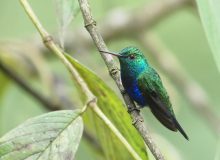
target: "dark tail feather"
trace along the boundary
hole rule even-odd
[[[176,127],[179,131],[184,137],[186,140],[190,140],[189,139],[187,135],[183,129],[178,122],[174,116],[173,121],[174,122]]]
[[[158,108],[154,106],[155,107],[150,107],[151,110],[154,115],[164,126],[173,131],[177,131],[177,130],[183,135],[185,139],[189,140],[188,136],[187,135],[182,128],[174,116],[169,113],[165,112],[164,112]]]
[[[166,115],[162,112],[156,108],[152,107],[150,107],[151,111],[154,115],[164,126],[173,131],[177,131],[176,125],[174,124],[171,116],[172,115],[168,116]]]

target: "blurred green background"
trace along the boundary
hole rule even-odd
[[[163,19],[155,26],[151,30],[162,39],[165,44],[175,55],[181,64],[190,75],[194,79],[202,86],[207,93],[211,101],[212,109],[216,113],[220,114],[220,101],[219,97],[220,87],[220,75],[217,69],[211,53],[198,16],[194,10],[187,8],[173,13],[169,16]],[[213,160],[217,151],[218,140],[206,122],[197,114],[194,111],[186,100],[182,97],[181,90],[175,90],[175,98],[174,102],[177,116],[180,122],[190,137],[189,143],[183,139],[180,134],[171,132],[159,124],[151,114],[148,109],[144,109],[143,113],[149,126],[152,131],[166,139],[176,149],[182,160],[193,160],[197,159],[204,160]],[[46,111],[25,92],[12,83],[9,82],[7,86],[0,96],[0,134],[2,135],[28,118],[39,114]],[[1,0],[0,4],[0,38],[1,42],[7,41],[24,40],[39,36],[18,1]],[[118,0],[106,1],[95,0],[90,1],[93,13],[98,23],[102,21],[106,14],[111,10],[118,7],[122,8],[131,9],[139,7],[147,3],[146,0],[133,1],[127,0],[116,1]],[[55,17],[55,6],[53,0],[30,0],[34,9],[39,16],[41,21],[51,34],[58,33],[57,21]],[[106,67],[101,67],[104,65],[99,55],[93,50],[91,54],[78,55],[74,52],[74,57],[90,68],[95,72],[118,92],[113,82],[107,72]],[[111,41],[107,46],[113,51],[118,51],[126,46],[133,45],[139,46],[138,42],[122,39],[115,41]],[[83,140],[77,153],[76,160],[87,159],[92,159],[92,152],[87,143]],[[69,77],[62,65],[55,58],[49,62],[51,70],[61,75],[68,81]],[[84,26],[80,13],[69,27],[72,29]],[[0,83],[4,82],[0,71]],[[156,139],[156,143],[160,145],[160,141]],[[162,74],[163,79],[166,79],[166,75]],[[149,61],[154,65],[155,61]],[[172,86],[171,82],[168,86]],[[150,55],[146,53],[146,56]],[[163,148],[167,146],[161,146]]]

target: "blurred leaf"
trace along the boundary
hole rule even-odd
[[[213,54],[219,70],[220,72],[220,44],[219,46],[220,40],[220,17],[219,19],[220,13],[220,5],[219,0],[197,0],[197,3],[201,19],[206,33],[207,38]]]
[[[1,97],[3,94],[6,88],[9,83],[9,81],[1,71],[0,69],[0,100],[1,98]]]
[[[131,124],[131,119],[119,97],[96,75],[91,71],[79,63],[67,54],[66,56],[67,58],[78,71],[82,77],[86,82],[88,86],[93,93],[98,99],[98,105],[102,111],[112,122],[118,129],[121,133],[134,149],[137,153],[142,159],[148,159],[145,145],[142,139],[139,134],[136,130]],[[110,160],[117,159],[115,160],[121,159],[119,160],[128,159],[133,159],[130,154],[123,145],[108,128],[99,118],[92,113],[93,112],[89,110],[85,113],[84,120],[86,126],[87,124],[87,128],[94,132],[92,133],[97,135],[107,160],[108,159]]]
[[[73,159],[79,144],[82,135],[83,129],[83,123],[81,117],[79,117],[79,110],[72,111],[68,110],[51,112],[28,120],[22,124],[5,135],[0,139],[0,160],[22,160],[26,159],[31,160],[43,160],[47,159],[60,160]]]
[[[41,90],[44,93],[49,94],[53,93],[53,88],[52,83],[53,85],[53,79],[52,74],[45,60],[45,58],[39,49],[35,46],[29,44],[25,42],[14,42],[6,43],[0,42],[0,59],[1,57],[3,63],[16,73],[25,79],[36,78],[40,80],[41,80],[43,86]],[[31,50],[31,55],[30,53]]]
[[[78,1],[76,0],[55,0],[56,8],[57,17],[59,26],[60,38],[61,47],[64,48],[64,39],[66,31],[68,27],[68,26],[74,18],[79,10]]]
[[[3,49],[1,45],[0,47],[0,57],[1,63],[5,64],[8,67],[20,74],[20,75],[24,77],[28,77],[30,76],[32,71],[31,71],[30,67],[28,67],[26,62],[25,61],[19,54],[14,54],[16,53],[12,52],[7,51],[4,47]],[[15,64],[20,64],[18,65]]]

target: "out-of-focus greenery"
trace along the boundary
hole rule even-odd
[[[220,89],[219,83],[220,79],[220,75],[217,69],[206,39],[204,33],[203,29],[197,14],[192,10],[188,9],[184,9],[174,13],[157,24],[152,30],[162,39],[165,44],[175,55],[186,70],[205,90],[208,94],[212,105],[211,109],[220,114],[219,104],[220,105],[219,95]],[[148,109],[144,109],[143,113],[146,118],[146,122],[154,132],[166,138],[176,149],[183,159],[191,160],[198,159],[202,160],[213,159],[216,152],[217,141],[216,137],[205,121],[199,116],[194,111],[186,100],[182,97],[181,90],[177,90],[178,95],[174,95],[175,101],[174,105],[178,119],[188,134],[190,139],[189,143],[183,139],[180,134],[169,131],[157,122]],[[16,126],[29,117],[45,112],[45,110],[27,94],[13,84],[9,84],[0,96],[0,133],[2,134]],[[33,38],[34,36],[38,35],[35,29],[25,14],[18,1],[13,1],[1,0],[0,11],[0,37],[1,41],[8,40]],[[97,22],[102,21],[106,14],[112,9],[118,7],[130,9],[146,4],[146,0],[137,1],[127,0],[123,0],[101,1],[95,0],[90,2],[92,10]],[[33,7],[42,22],[51,33],[57,33],[57,23],[55,17],[53,1],[35,0],[30,0]],[[91,54],[85,55],[78,55],[74,52],[74,56],[80,61],[100,75],[109,85],[117,90],[108,73],[106,68],[99,55],[95,52],[91,50]],[[109,43],[107,47],[116,52],[126,46],[133,45],[139,46],[137,42],[122,39]],[[76,159],[92,159],[92,152],[87,143],[82,141]],[[61,64],[55,60],[50,62],[51,69],[58,73],[65,79],[69,79]],[[72,29],[83,26],[81,14],[78,15],[71,25]],[[166,75],[162,75],[162,79],[166,79]],[[150,58],[150,63],[154,63]],[[159,144],[160,140],[155,142]],[[146,53],[146,56],[150,55]],[[167,86],[173,86],[171,84]]]

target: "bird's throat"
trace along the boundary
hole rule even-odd
[[[132,81],[137,79],[140,74],[148,68],[148,64],[147,66],[146,63],[140,63],[137,65],[138,64],[134,65],[124,65],[122,62],[120,66],[121,70],[121,78],[123,79],[127,79],[128,81]]]

